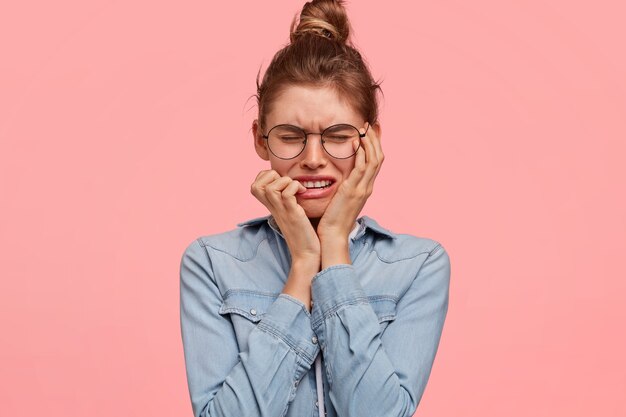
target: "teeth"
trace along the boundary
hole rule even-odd
[[[307,188],[321,188],[329,186],[332,182],[329,180],[324,180],[322,181],[301,181],[302,185],[306,187]]]

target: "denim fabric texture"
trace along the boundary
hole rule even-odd
[[[196,239],[185,249],[180,266],[180,322],[189,392],[194,416],[215,417],[255,416],[272,417],[316,417],[318,413],[314,360],[321,354],[325,409],[329,417],[408,417],[413,415],[423,395],[439,343],[448,307],[450,260],[443,246],[432,239],[391,232],[366,215],[358,219],[358,228],[349,240],[352,264],[330,266],[316,274],[311,283],[312,307],[310,313],[301,301],[281,292],[287,280],[291,260],[286,242],[269,215],[239,224],[237,229]]]

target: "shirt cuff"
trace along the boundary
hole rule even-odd
[[[311,285],[312,301],[311,326],[315,331],[322,324],[325,318],[342,308],[349,305],[364,304],[370,304],[361,286],[357,281],[354,266],[347,264],[341,265],[333,265],[319,272],[313,279]]]
[[[275,337],[281,340],[301,358],[304,366],[308,371],[319,351],[319,347],[317,343],[317,339],[311,327],[311,320],[310,315],[303,303],[288,294],[280,294],[268,309],[264,317],[258,324],[258,329],[270,334]]]

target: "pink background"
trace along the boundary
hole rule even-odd
[[[179,324],[179,264],[183,249],[196,237],[233,228],[237,222],[267,213],[248,191],[257,172],[267,167],[253,152],[250,129],[255,113],[255,75],[288,39],[289,23],[303,1],[232,2],[66,1],[4,2],[0,10],[0,329],[0,415],[7,416],[191,416]],[[386,159],[374,193],[364,211],[389,229],[433,238],[445,244],[453,262],[449,313],[432,375],[416,416],[626,416],[626,307],[626,208],[624,159],[626,155],[626,8],[621,1],[508,1],[382,2],[359,0],[348,5],[357,43],[370,63],[375,77],[383,79],[382,136]]]

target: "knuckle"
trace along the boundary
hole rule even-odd
[[[278,185],[276,181],[273,181],[265,186],[266,191],[273,192],[276,190]]]
[[[361,188],[356,188],[351,191],[350,196],[353,199],[360,199],[362,196],[363,192]]]
[[[271,195],[266,195],[267,201],[271,202],[273,205],[277,205],[275,204],[281,200],[274,194],[269,194]]]

